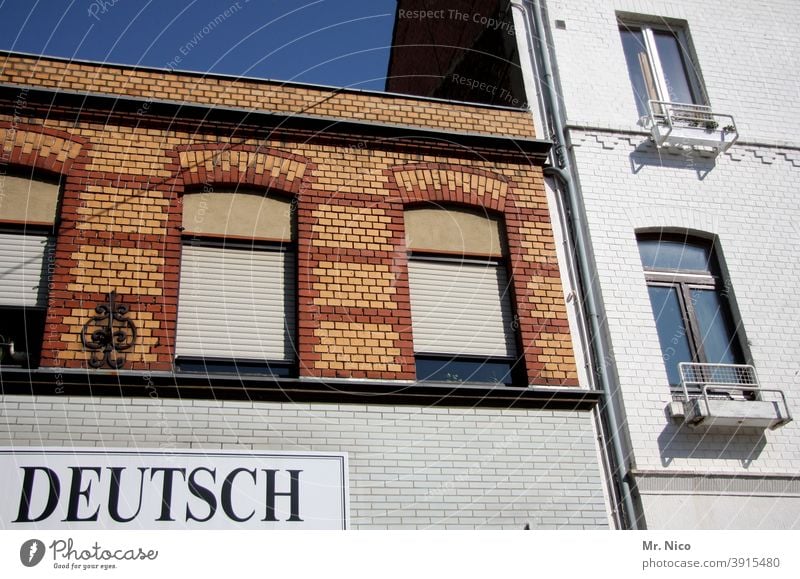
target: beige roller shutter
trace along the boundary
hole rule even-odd
[[[288,361],[294,359],[293,342],[295,331],[294,253],[286,251],[239,249],[185,245],[182,254],[176,347],[176,356],[198,356],[212,358],[250,359],[276,361]]]
[[[415,260],[409,261],[409,272],[414,346],[415,352],[422,353],[491,357],[514,357],[516,353],[512,326],[513,320],[508,284],[504,267],[493,264]]]
[[[21,306],[46,306],[46,300],[48,280],[45,269],[46,258],[50,245],[48,237],[43,235],[0,234],[0,305]]]

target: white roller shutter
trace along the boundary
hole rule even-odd
[[[23,306],[46,306],[46,293],[48,281],[44,266],[49,244],[48,236],[40,235],[16,234],[0,234],[0,305]]]
[[[181,268],[176,347],[176,356],[198,356],[212,358],[226,358],[288,361],[294,358],[292,342],[295,324],[294,265],[292,252],[283,251],[236,249],[187,245],[183,247]]]
[[[491,264],[457,263],[437,261],[410,260],[409,271],[414,347],[416,352],[483,356],[514,357],[516,353],[512,323],[512,311],[506,273],[502,266]]]

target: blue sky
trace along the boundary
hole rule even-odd
[[[384,87],[396,0],[102,0],[0,0],[0,49],[96,61],[238,75],[279,80],[378,90]]]

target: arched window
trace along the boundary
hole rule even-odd
[[[240,190],[186,193],[183,199],[183,238],[177,332],[175,349],[177,369],[187,371],[255,373],[286,376],[292,374],[295,363],[295,260],[292,206],[290,200],[256,191]]]
[[[718,364],[741,364],[745,362],[740,336],[741,330],[732,313],[729,287],[723,278],[715,241],[676,234],[656,234],[639,234],[638,245],[669,382],[674,390],[679,391],[681,380],[679,364],[683,362]]]
[[[38,365],[42,344],[47,303],[49,275],[53,265],[53,246],[59,196],[59,184],[57,179],[18,174],[0,176],[0,366],[20,366],[29,367]]]
[[[414,348],[418,381],[485,382],[507,384],[522,382],[514,324],[511,290],[507,273],[506,254],[502,221],[497,217],[456,207],[438,207],[434,205],[407,209],[405,213],[406,246],[410,250],[409,276]]]

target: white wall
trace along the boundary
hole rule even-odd
[[[734,296],[749,343],[749,349],[763,387],[784,389],[795,414],[800,414],[800,355],[800,304],[797,299],[800,209],[795,196],[800,160],[779,156],[767,164],[755,151],[738,146],[715,160],[695,156],[690,163],[681,155],[664,155],[649,146],[642,152],[640,138],[596,133],[577,133],[573,140],[610,334],[638,468],[797,473],[800,463],[800,422],[766,433],[706,434],[680,429],[664,413],[671,398],[635,237],[636,229],[659,226],[689,228],[718,235]]]
[[[772,0],[758,4],[713,0],[700,2],[643,0],[546,0],[573,159],[586,208],[586,214],[632,446],[631,466],[639,471],[680,474],[700,480],[710,472],[731,478],[759,473],[768,477],[800,475],[800,427],[797,421],[775,431],[693,431],[670,419],[664,411],[671,397],[635,237],[636,229],[647,227],[689,228],[717,235],[752,358],[764,387],[784,389],[793,413],[800,417],[800,301],[798,297],[800,241],[800,81],[794,70],[800,54],[800,13],[796,0]],[[637,122],[638,117],[618,31],[617,12],[686,21],[710,103],[715,111],[734,115],[741,139],[729,152],[716,158],[696,152],[657,150]],[[651,490],[641,497],[650,528],[685,527],[800,527],[798,498],[755,496],[749,501],[724,496],[692,498]],[[759,520],[766,513],[783,513],[768,522]],[[564,21],[565,29],[556,28],[555,20]]]
[[[522,529],[527,522],[532,528],[607,529],[609,524],[590,413],[525,410],[423,408],[373,405],[293,404],[137,398],[89,398],[57,396],[0,396],[0,446],[27,447],[58,446],[169,448],[348,451],[352,528],[441,528]]]
[[[800,11],[795,0],[772,0],[756,3],[725,0],[681,1],[635,0],[546,0],[569,122],[583,125],[632,128],[638,118],[619,36],[616,13],[621,12],[686,21],[710,103],[716,112],[733,114],[744,141],[791,142],[797,144],[800,127],[800,96],[796,71],[797,58],[800,53]],[[555,29],[555,19],[565,21],[566,30]]]
[[[642,494],[642,501],[644,508],[648,515],[648,524],[650,529],[683,529],[710,530],[716,529],[773,530],[796,529],[800,518],[800,496],[755,496],[751,495],[739,496],[683,494],[676,495],[662,494]]]

